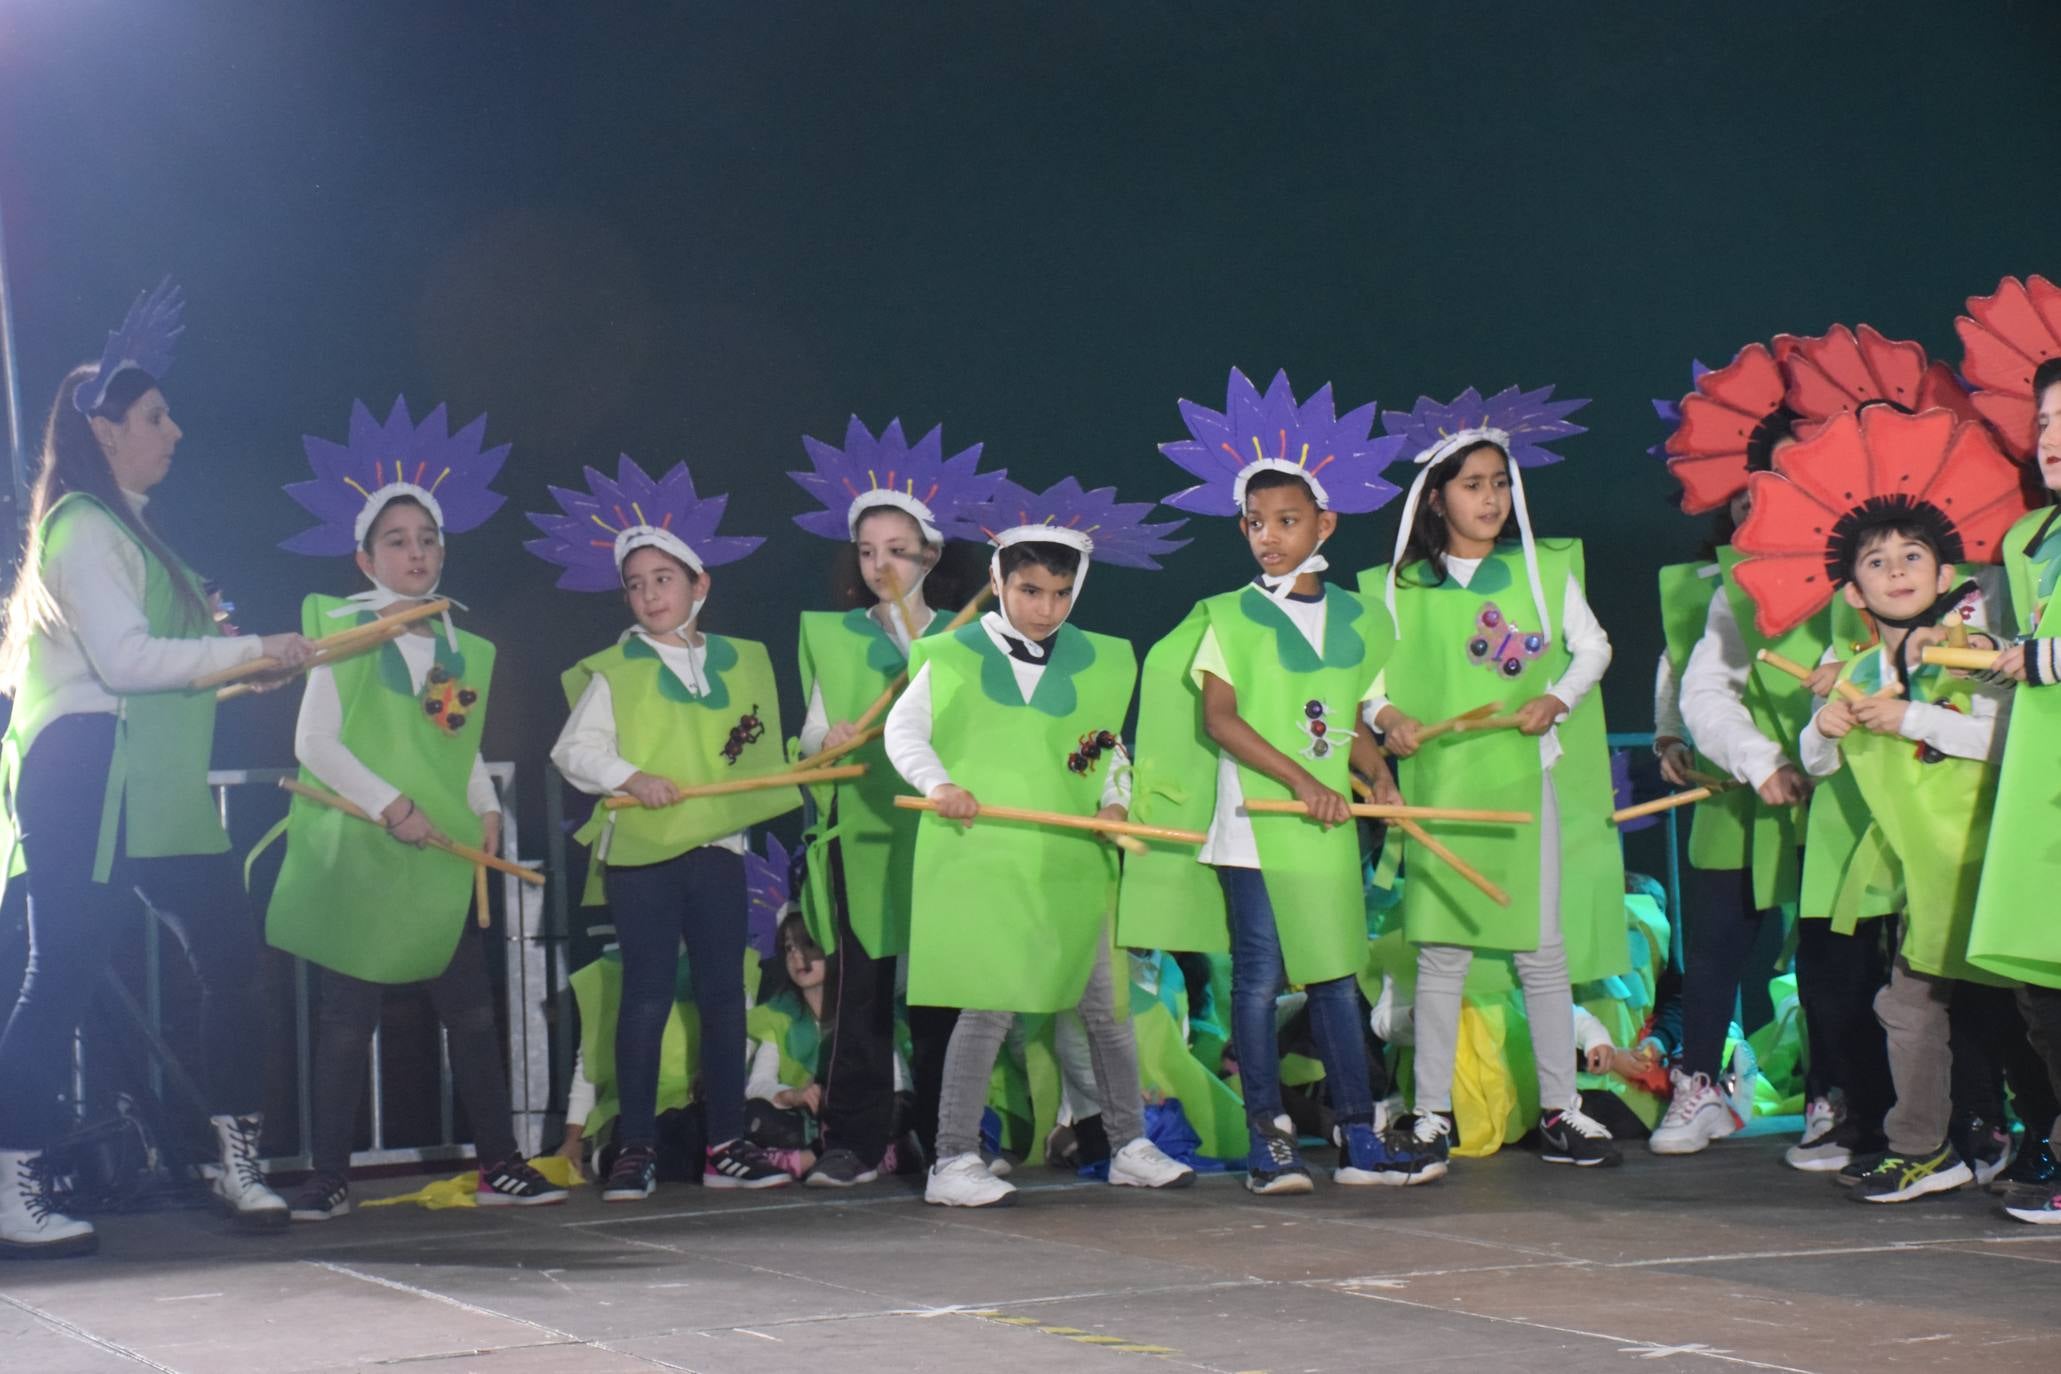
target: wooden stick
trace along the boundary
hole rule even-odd
[[[912,612],[904,599],[903,590],[891,564],[884,562],[880,566],[879,574],[891,598],[911,644],[919,637],[919,630],[914,621]]]
[[[1701,786],[1614,811],[1611,817],[1612,823],[1620,825],[1632,820],[1691,805],[1737,785],[1733,782],[1721,786]]]
[[[852,764],[797,772],[785,770],[757,776],[689,786],[676,785],[678,797],[676,802],[759,790],[808,785],[852,779],[867,773],[868,764]],[[610,796],[603,803],[604,809],[617,810],[640,807],[644,804],[633,796]]]
[[[1510,901],[1508,894],[1427,832],[1414,820],[1399,818],[1387,823],[1401,830],[1405,836],[1448,864],[1457,873],[1499,905],[1507,907]],[[1371,800],[1372,790],[1360,777],[1353,776],[1355,792],[1364,799]]]
[[[476,864],[508,874],[536,886],[544,886],[546,877],[540,872],[505,860],[472,846],[462,845],[447,839],[430,839],[429,845]],[[292,778],[283,778],[278,782],[281,788],[310,801],[342,812],[367,823],[385,828],[384,824],[347,800],[317,788],[307,786]]]
[[[859,732],[836,747],[823,750],[790,766],[789,772],[801,772],[820,767],[880,737],[884,730],[874,724],[907,684],[909,676],[904,672],[895,677],[881,694],[861,715],[855,723]],[[993,594],[991,585],[984,587],[958,612],[941,633],[948,634],[962,628],[973,620]],[[915,637],[912,631],[912,645]]]
[[[1693,785],[1709,787],[1715,790],[1723,790],[1737,785],[1735,780],[1728,777],[1706,773],[1693,769],[1688,769],[1683,771],[1685,778]]]
[[[475,877],[474,890],[476,921],[479,929],[487,929],[490,925],[489,895],[487,877],[487,869],[483,866],[475,865],[474,873]]]
[[[1454,728],[1455,733],[1464,733],[1516,728],[1521,724],[1520,716],[1512,714],[1471,718],[1458,722]]]
[[[1041,810],[982,805],[978,809],[978,816],[992,819],[1022,821],[1062,828],[1201,846],[1208,837],[1202,832]],[[902,794],[894,799],[895,806],[901,809],[935,812],[938,804],[930,799]]]
[[[1396,806],[1352,804],[1348,807],[1355,817],[1378,820],[1425,820],[1518,825],[1531,824],[1536,818],[1532,812],[1440,807]],[[1246,799],[1244,809],[1251,814],[1308,816],[1308,808],[1300,801],[1286,800]]]
[[[1963,649],[1970,647],[1969,630],[1959,613],[1950,613],[1943,621],[1946,632],[1945,646],[1950,648]]]
[[[1418,738],[1420,745],[1449,732],[1462,728],[1465,722],[1482,719],[1490,716],[1496,711],[1496,703],[1489,703],[1444,721],[1432,725],[1419,732]]]
[[[313,643],[314,655],[294,672],[354,654],[396,637],[417,621],[443,613],[451,607],[448,600],[438,599],[390,616],[379,617],[371,622],[316,639]],[[268,655],[194,678],[188,686],[197,690],[286,671],[278,660]]]
[[[1946,645],[1926,647],[1921,653],[1921,661],[1928,665],[1967,671],[1985,671],[1992,667],[2000,651]]]
[[[1764,649],[1758,651],[1756,657],[1770,666],[1807,684],[1812,676],[1812,671],[1772,650]],[[1867,699],[1868,695],[1850,681],[1839,681],[1834,688],[1840,697],[1849,702],[1857,702]],[[1879,697],[1893,697],[1901,694],[1901,685],[1893,682],[1886,684],[1873,695]],[[1924,651],[1929,663],[1933,649],[1928,649]]]

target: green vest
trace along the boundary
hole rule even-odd
[[[784,1088],[801,1090],[816,1079],[822,1043],[821,1028],[802,1000],[794,992],[783,992],[771,999],[752,1006],[746,1015],[746,1035],[753,1044],[774,1043],[779,1061],[779,1081]]]
[[[1502,715],[1544,692],[1572,661],[1559,628],[1541,653],[1529,654],[1519,635],[1535,617],[1532,591],[1521,550],[1507,545],[1483,560],[1467,588],[1450,578],[1435,586],[1421,585],[1416,566],[1403,571],[1396,588],[1398,646],[1386,670],[1389,699],[1403,713],[1428,724],[1489,703]],[[1600,693],[1592,692],[1558,727],[1563,754],[1552,771],[1559,816],[1562,933],[1572,982],[1589,981],[1623,972],[1630,958],[1623,913],[1623,861],[1616,832],[1609,820],[1614,802]],[[1438,859],[1415,860],[1414,845],[1404,840],[1403,925],[1409,941],[1518,952],[1538,947],[1541,834],[1537,825],[1510,826],[1425,821],[1425,827],[1512,895],[1510,907],[1498,906]],[[1411,804],[1540,812],[1544,795],[1539,740],[1511,730],[1448,733],[1404,761],[1402,787]],[[1536,551],[1549,605],[1558,602],[1571,572],[1580,580],[1583,554],[1579,542],[1540,541]],[[1385,565],[1361,573],[1360,588],[1379,596],[1388,575]],[[1501,613],[1491,629],[1489,606]]]
[[[363,981],[394,984],[428,980],[444,972],[462,933],[474,892],[473,865],[444,851],[401,844],[380,829],[334,809],[295,797],[286,817],[287,851],[266,912],[266,940],[276,948]],[[489,642],[461,630],[455,652],[438,625],[434,634],[435,664],[451,681],[415,689],[399,646],[394,643],[342,660],[331,668],[342,709],[341,743],[354,755],[418,806],[439,831],[458,843],[477,846],[483,825],[468,803],[468,784],[479,752],[496,650]],[[312,637],[335,630],[340,599],[316,595],[303,602],[302,632]],[[456,692],[474,693],[455,732],[424,710],[425,700],[450,698],[448,710],[461,710]],[[303,767],[300,781],[329,791],[321,779]],[[366,611],[354,623],[364,625],[375,618]]]
[[[575,704],[595,674],[608,680],[620,755],[641,770],[685,786],[767,775],[786,767],[774,675],[764,646],[754,641],[707,635],[705,669],[711,687],[706,697],[693,695],[641,635],[632,634],[622,643],[582,660],[561,677],[568,705]],[[780,787],[691,800],[655,810],[636,806],[613,811],[600,805],[574,838],[591,847],[605,836],[605,863],[629,867],[659,863],[800,807],[799,790]],[[590,881],[586,905],[599,904],[597,886]]]
[[[2056,839],[2061,819],[2061,685],[2021,685],[2014,693],[1991,828],[1990,857],[1981,882],[1969,944],[1969,960],[1978,967],[2028,983],[2061,989],[2061,924],[2053,915],[2054,890],[2061,884],[2061,845]],[[2061,615],[2046,616],[2061,572],[2061,520],[2052,506],[2033,511],[2014,525],[2002,544],[2017,631],[2046,639],[2061,635]]]
[[[1905,738],[1856,728],[1837,741],[1846,767],[1854,774],[1871,815],[1900,871],[1907,898],[1901,946],[1902,956],[1918,973],[1997,984],[2006,981],[1967,963],[1968,939],[1989,836],[1997,769],[1983,761],[1947,756],[1924,762],[1919,746]],[[1966,711],[1975,690],[1970,682],[1935,667],[1920,665],[1911,672],[1908,699]],[[1846,663],[1840,675],[1871,695],[1884,684],[1885,652],[1878,648]]]
[[[1094,834],[989,818],[965,826],[930,814],[919,821],[914,863],[907,1001],[911,1004],[1013,1012],[1053,1012],[1075,1006],[1083,993],[1110,915],[1116,884],[1115,850]],[[952,634],[918,641],[911,659],[911,676],[930,666],[931,745],[954,781],[985,804],[1094,815],[1109,771],[1121,762],[1109,749],[1082,772],[1068,767],[1086,735],[1121,732],[1136,677],[1135,655],[1128,642],[1062,625],[1029,703],[1020,694],[1010,661],[977,621]]]
[[[223,853],[230,845],[207,782],[215,723],[214,691],[177,689],[121,695],[114,745],[105,791],[92,879],[105,883],[111,874],[118,831],[125,855],[140,858]],[[183,580],[205,601],[199,578],[182,564],[169,568],[131,535],[126,526],[94,496],[73,491],[50,509],[38,534],[45,560],[76,534],[80,512],[96,508],[134,543],[145,565],[144,611],[152,638],[207,638],[221,634],[211,617],[196,622],[177,598],[177,580]],[[0,874],[10,877],[25,870],[14,807],[20,769],[42,729],[54,719],[54,701],[30,695],[37,644],[32,638],[23,691],[16,697],[0,756],[6,814],[0,839],[9,857]],[[143,747],[130,749],[132,735]]]
[[[887,760],[883,741],[877,739],[839,759],[838,763],[866,763],[870,771],[859,779],[835,785],[830,821],[835,827],[845,883],[846,911],[854,933],[872,958],[890,957],[907,951],[909,896],[917,814],[894,807],[893,798],[909,790]],[[855,721],[907,666],[901,651],[865,609],[842,613],[814,612],[801,615],[799,662],[804,700],[820,690],[828,721]],[[925,634],[942,630],[948,619],[935,614]],[[820,927],[834,938],[835,921],[811,921],[812,929]]]

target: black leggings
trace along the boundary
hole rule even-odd
[[[1838,935],[1826,919],[1799,920],[1796,973],[1808,1055],[1806,1078],[1808,1096],[1823,1097],[1836,1087],[1845,1094],[1848,1119],[1869,1130],[1878,1129],[1894,1098],[1884,1033],[1873,1011],[1874,996],[1888,980],[1887,938],[1894,924],[1887,916],[1860,921],[1852,935]]]
[[[140,892],[178,937],[203,992],[201,1031],[206,1062],[205,1091],[211,1113],[252,1114],[261,1106],[261,1037],[258,1013],[258,933],[233,860],[228,854],[134,859],[125,856],[118,836],[116,864],[107,884],[91,881],[104,795],[112,761],[115,720],[109,713],[62,716],[41,731],[22,766],[15,806],[29,869],[29,961],[19,996],[0,1036],[0,1149],[38,1150],[54,1142],[66,1128],[68,1117],[62,1098],[72,1069],[71,1040],[118,939],[140,930]]]
[[[1779,910],[1756,910],[1752,904],[1753,875],[1750,869],[1709,870],[1690,867],[1688,889],[1685,894],[1684,969],[1682,984],[1682,1061],[1685,1072],[1705,1074],[1715,1080],[1724,1069],[1723,1056],[1728,1030],[1745,984],[1741,1028],[1748,1033],[1773,1015],[1764,977],[1745,978],[1754,953],[1769,930],[1769,916],[1779,930]]]

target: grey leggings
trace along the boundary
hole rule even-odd
[[[1513,955],[1523,992],[1534,1049],[1541,1113],[1567,1109],[1577,1098],[1572,999],[1561,923],[1559,829],[1555,792],[1549,772],[1542,788],[1540,818],[1539,941],[1537,949]],[[1451,1092],[1464,982],[1474,951],[1469,947],[1426,944],[1419,947],[1415,1014],[1415,1107],[1420,1111],[1452,1111]]]
[[[1109,942],[1105,935],[1077,1010],[1085,1030],[1106,1132],[1113,1148],[1118,1149],[1145,1134],[1135,1040],[1127,1018],[1117,1016]],[[979,1150],[978,1134],[996,1058],[1015,1020],[1015,1013],[969,1010],[961,1013],[950,1039],[944,1065],[936,1156],[939,1161]]]

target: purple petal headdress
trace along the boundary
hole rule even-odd
[[[1485,400],[1472,386],[1448,404],[1421,397],[1408,413],[1386,412],[1383,424],[1418,470],[1407,497],[1387,575],[1385,597],[1392,615],[1395,609],[1395,581],[1426,481],[1433,468],[1445,458],[1480,443],[1493,443],[1507,455],[1513,505],[1533,594],[1534,610],[1543,635],[1552,636],[1552,618],[1540,574],[1521,472],[1523,468],[1558,463],[1563,457],[1546,447],[1546,443],[1587,432],[1565,418],[1589,402],[1585,399],[1552,400],[1552,384],[1527,392],[1512,386]]]
[[[966,512],[990,498],[1005,474],[979,474],[975,470],[983,445],[976,443],[948,459],[943,457],[941,426],[933,428],[912,446],[906,441],[899,418],[890,422],[876,440],[855,415],[849,419],[842,450],[807,435],[801,440],[816,470],[787,474],[826,507],[794,518],[797,524],[811,533],[838,540],[854,539],[859,520],[866,510],[889,505],[914,517],[927,541],[935,545],[947,538],[978,538],[977,528]]]
[[[1653,398],[1652,404],[1656,414],[1670,436],[1680,425],[1682,420],[1681,397],[1668,398]],[[1690,394],[1694,394],[1701,379],[1712,370],[1699,360],[1692,360]],[[1665,435],[1660,442],[1649,447],[1647,451],[1650,455],[1664,462],[1670,458],[1666,445],[1667,441]]]
[[[449,431],[447,408],[440,403],[417,425],[410,418],[405,399],[398,397],[384,425],[359,401],[354,401],[345,444],[310,435],[302,441],[315,478],[288,485],[284,490],[322,523],[281,543],[287,551],[318,556],[346,555],[359,548],[374,519],[389,501],[404,495],[421,502],[443,533],[463,533],[479,526],[507,499],[489,488],[508,456],[510,444],[481,449],[487,417],[483,414],[455,434]]]
[[[769,833],[764,837],[765,851],[763,855],[747,849],[744,860],[748,905],[747,936],[749,946],[763,958],[773,958],[778,952],[778,928],[790,896],[791,855],[776,835]]]
[[[1150,524],[1143,519],[1155,509],[1155,502],[1118,502],[1115,487],[1083,490],[1077,478],[1068,476],[1040,495],[1005,478],[988,504],[970,514],[982,532],[997,548],[1028,541],[1063,543],[1080,551],[1084,556],[1121,566],[1157,570],[1156,558],[1191,542],[1169,537],[1187,522],[1180,520]]]
[[[117,374],[136,367],[161,380],[172,366],[177,342],[183,331],[184,292],[167,276],[152,290],[140,292],[119,329],[109,333],[96,376],[78,386],[72,402],[81,414],[90,416],[103,405],[107,388]]]
[[[1197,514],[1228,515],[1242,512],[1245,484],[1256,471],[1278,470],[1302,477],[1320,507],[1344,514],[1370,513],[1395,497],[1400,489],[1378,475],[1401,449],[1401,440],[1370,436],[1377,408],[1372,402],[1337,417],[1329,382],[1298,405],[1285,371],[1278,372],[1263,396],[1238,368],[1230,370],[1225,411],[1220,413],[1184,398],[1178,405],[1192,438],[1160,445],[1161,452],[1201,482],[1166,498],[1164,503]]]
[[[627,455],[619,455],[618,475],[612,480],[590,466],[583,469],[590,491],[583,492],[553,486],[548,488],[563,514],[529,513],[528,518],[546,537],[526,542],[525,549],[564,568],[555,585],[569,590],[620,591],[620,564],[634,548],[652,546],[664,549],[697,572],[746,557],[765,541],[759,537],[719,536],[715,533],[727,502],[727,495],[698,499],[687,465],[681,461],[655,482]]]

